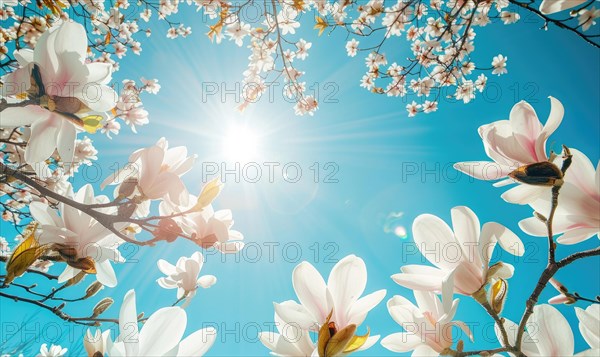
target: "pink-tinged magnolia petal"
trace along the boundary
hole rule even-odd
[[[442,296],[443,312],[446,313],[450,312],[452,308],[453,298],[455,287],[454,281],[455,277],[456,270],[453,270],[443,279],[442,284]],[[437,298],[434,299],[437,300]],[[428,310],[431,311],[433,310]]]
[[[33,67],[33,64],[28,64],[23,67],[15,70],[2,77],[2,81],[3,83],[0,87],[0,96],[5,97],[14,96],[18,94],[23,93],[30,89],[31,85],[31,71]],[[2,121],[4,121],[5,110],[1,112],[0,116],[2,116]]]
[[[31,127],[31,137],[25,152],[25,159],[28,163],[33,164],[46,160],[52,155],[56,147],[58,133],[60,129],[62,119],[59,114],[51,113],[46,119],[34,122]]]
[[[213,275],[204,275],[197,280],[197,283],[200,287],[205,288],[209,288],[215,284],[216,284],[217,280],[217,278]]]
[[[549,299],[548,302],[550,304],[564,304],[572,301],[573,300],[563,294],[559,294],[561,295],[557,295]]]
[[[546,142],[550,135],[558,128],[562,121],[564,114],[564,108],[561,102],[555,98],[550,96],[549,98],[551,103],[551,110],[548,118],[541,132],[536,141],[536,146],[535,148],[538,161],[543,161],[548,159],[546,151]]]
[[[527,323],[527,327],[532,331],[530,335],[535,342],[539,350],[539,355],[544,356],[572,356],[574,352],[574,337],[570,325],[561,313],[555,308],[550,305],[543,304],[534,306],[534,312]]]
[[[599,227],[595,227],[593,228],[583,228],[573,229],[566,232],[561,236],[557,240],[558,243],[567,245],[571,245],[579,243],[593,237],[595,235],[600,237]]]
[[[403,332],[398,333],[394,333],[388,336],[384,337],[381,341],[381,345],[385,348],[393,352],[402,353],[411,351],[415,349],[420,345],[424,343],[421,338],[411,333]]]
[[[184,339],[180,342],[177,357],[183,357],[196,356],[201,357],[211,348],[214,343],[216,339],[217,334],[216,330],[212,327],[208,327],[197,331],[191,334]]]
[[[38,106],[33,105],[29,105],[24,107],[7,108],[0,112],[0,127],[7,127],[9,128],[30,125],[37,121],[43,121],[50,116],[51,112]]]
[[[43,225],[41,234],[39,235],[38,240],[39,244],[42,245],[54,243],[63,244],[65,243],[66,238],[71,237],[76,237],[79,235],[65,228],[46,225]]]
[[[300,302],[314,317],[319,323],[323,323],[333,307],[327,306],[326,301],[326,295],[327,287],[325,281],[317,270],[309,262],[302,262],[293,270],[292,279],[293,286]]]
[[[338,262],[333,268],[328,279],[327,286],[333,299],[334,307],[335,322],[342,326],[347,326],[346,316],[347,312],[363,293],[365,289],[367,281],[367,272],[365,263],[362,259],[354,255],[349,255]]]
[[[104,285],[108,287],[115,287],[117,284],[117,279],[113,268],[109,260],[104,260],[102,261],[96,261],[95,264],[97,274],[96,275],[97,280]]]
[[[453,229],[456,238],[462,245],[463,256],[462,260],[467,261],[479,267],[482,265],[480,255],[476,253],[480,234],[480,223],[478,218],[472,210],[465,206],[458,206],[451,209],[451,214]]]
[[[501,165],[497,163],[488,161],[472,161],[470,162],[463,162],[455,163],[453,167],[458,170],[468,175],[478,179],[487,181],[492,180],[497,180],[505,177],[515,169],[508,166]]]
[[[585,310],[575,306],[575,310],[579,323],[579,329],[583,337],[587,343],[591,348],[596,349],[600,348],[600,305],[596,304],[589,305]]]
[[[585,193],[591,196],[596,200],[600,200],[600,186],[595,186],[595,182],[597,174],[593,163],[585,154],[574,148],[570,150],[573,156],[571,165],[565,175],[565,182],[574,184],[578,188]],[[562,167],[562,160],[558,159],[556,163]]]
[[[551,14],[572,8],[582,4],[588,0],[543,0],[541,4],[539,9],[542,14]]]
[[[539,198],[544,195],[550,195],[550,188],[541,186],[536,186],[524,184],[520,184],[501,194],[501,198],[510,203],[523,205],[528,204],[533,202]]]
[[[454,274],[454,292],[465,295],[470,295],[474,293],[481,288],[484,282],[483,270],[476,268],[471,264],[467,262],[464,262],[455,267]]]
[[[457,261],[451,262],[446,260],[442,253],[453,245],[460,249],[460,247],[454,236],[454,234],[448,225],[438,217],[430,214],[422,214],[415,219],[413,225],[412,230],[415,243],[423,255],[432,263],[438,267],[449,270],[453,269],[456,265]]]
[[[391,278],[398,284],[409,289],[415,290],[436,291],[441,291],[442,285],[443,276],[431,276],[425,273],[423,274],[413,274],[401,273],[392,275]]]
[[[275,312],[282,320],[288,323],[293,323],[299,325],[302,329],[309,330],[321,322],[317,322],[307,309],[303,306],[295,302],[290,300],[291,301],[286,301],[279,304],[276,303],[274,304]]]
[[[120,334],[119,338],[124,344],[127,356],[135,356],[139,355],[139,332],[138,327],[136,303],[135,299],[136,299],[135,291],[131,288],[126,294],[120,309],[119,318],[119,328]]]
[[[370,311],[374,308],[384,299],[386,294],[386,290],[382,289],[358,299],[356,303],[352,307],[348,313],[349,319],[348,324],[356,324],[357,326],[361,325],[364,321],[369,311]]]
[[[144,192],[147,190],[151,189],[162,167],[164,155],[163,149],[155,145],[148,148],[143,151],[140,158],[141,161],[140,166],[141,171],[139,184]]]
[[[187,321],[187,316],[184,310],[178,307],[166,307],[158,310],[150,316],[148,320],[144,323],[143,327],[139,335],[139,342],[140,348],[139,353],[135,356],[149,356],[153,355],[160,356],[165,354],[177,346],[184,334]]]
[[[520,160],[521,162],[526,163],[537,162],[545,160],[545,158],[538,158],[536,154],[536,141],[542,130],[542,126],[534,109],[530,104],[524,101],[522,101],[514,105],[510,113],[509,121],[513,130],[513,136],[521,147],[523,151],[522,155],[527,155],[528,160]]]
[[[63,163],[70,165],[73,161],[75,145],[76,135],[76,131],[75,127],[71,122],[67,120],[63,120],[61,126],[58,136],[57,145],[57,149]]]

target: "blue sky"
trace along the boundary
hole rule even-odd
[[[366,292],[387,288],[386,300],[397,294],[412,298],[412,293],[389,279],[403,264],[423,262],[421,256],[415,253],[410,235],[405,240],[384,231],[385,220],[391,212],[405,212],[399,222],[410,230],[411,221],[421,213],[434,213],[449,222],[451,207],[465,204],[474,210],[482,222],[497,221],[516,231],[527,247],[526,256],[516,261],[505,253],[502,258],[516,266],[516,274],[510,281],[509,299],[503,315],[512,320],[520,319],[526,299],[545,264],[545,241],[522,233],[516,223],[532,213],[528,207],[510,205],[499,198],[503,190],[459,174],[450,167],[455,161],[487,160],[477,130],[480,125],[507,118],[513,104],[526,98],[535,108],[543,123],[550,109],[550,94],[564,103],[566,113],[562,124],[547,144],[558,151],[562,144],[582,150],[595,163],[599,158],[599,52],[573,35],[553,28],[544,32],[532,17],[510,26],[494,24],[477,32],[475,61],[486,66],[498,52],[508,56],[508,75],[490,78],[490,90],[468,105],[451,101],[441,103],[438,112],[408,119],[404,100],[374,95],[358,86],[364,70],[363,55],[350,59],[344,53],[345,34],[338,32],[317,39],[316,31],[304,29],[300,36],[314,43],[308,59],[298,64],[306,72],[306,81],[320,87],[321,97],[332,93],[333,102],[322,102],[314,117],[295,117],[292,106],[276,93],[273,101],[263,100],[242,114],[235,112],[235,96],[202,96],[208,82],[230,89],[241,79],[249,52],[229,42],[212,46],[204,34],[205,27],[191,15],[186,21],[195,31],[188,39],[168,40],[158,30],[144,45],[141,57],[129,55],[114,78],[158,78],[162,87],[159,95],[144,98],[152,122],[135,135],[126,128],[112,141],[97,134],[94,138],[105,177],[113,163],[125,163],[132,150],[153,144],[161,135],[167,137],[171,146],[184,145],[199,157],[197,167],[185,176],[189,189],[198,192],[206,176],[202,163],[224,163],[221,142],[231,126],[247,125],[260,137],[258,162],[297,163],[303,172],[298,183],[287,183],[276,169],[273,184],[263,177],[258,183],[236,182],[232,175],[226,177],[226,187],[214,206],[233,209],[235,228],[243,232],[248,246],[242,255],[225,257],[207,252],[204,273],[217,275],[218,283],[210,289],[200,291],[188,309],[188,332],[210,325],[218,328],[220,336],[208,355],[221,356],[262,356],[268,353],[256,337],[257,330],[267,329],[273,318],[273,303],[296,298],[291,285],[291,271],[302,259],[313,263],[326,277],[336,261],[351,253],[364,258],[370,276]],[[111,296],[118,302],[105,314],[117,316],[121,298],[132,287],[137,293],[138,311],[152,312],[175,301],[175,291],[161,289],[154,281],[161,276],[154,262],[160,258],[173,262],[182,255],[190,256],[196,247],[184,241],[142,249],[128,249],[124,254],[130,262],[117,267],[118,287],[101,291],[98,297]],[[33,353],[42,342],[54,342],[78,350],[82,328],[70,326],[49,313],[2,299],[3,336],[26,319],[28,336],[41,335],[27,354]],[[598,258],[574,264],[557,275],[570,289],[591,297],[600,291]],[[457,319],[474,324],[475,344],[466,343],[466,349],[497,346],[490,319],[471,299],[461,298]],[[382,303],[370,313],[363,327],[383,336],[401,330]],[[573,326],[577,352],[587,347],[578,330],[574,310],[571,306],[557,306]],[[400,60],[409,43],[396,39],[387,43],[386,54]],[[595,238],[574,247],[559,246],[558,256],[599,245]],[[75,315],[87,313],[95,301],[66,307]],[[385,356],[393,354],[378,345],[358,355]],[[549,288],[542,294],[541,302],[556,294]],[[325,174],[336,170],[333,182],[325,182]],[[314,179],[315,162],[320,169],[319,181]],[[418,173],[408,174],[407,169],[418,168]]]

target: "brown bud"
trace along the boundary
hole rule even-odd
[[[171,218],[164,218],[159,221],[157,229],[153,233],[156,239],[162,239],[170,242],[174,241],[177,237],[183,233],[182,229],[179,226],[176,221]]]
[[[519,182],[531,185],[540,186],[553,186],[561,182],[563,177],[562,171],[554,164],[547,161],[545,161],[522,166],[511,172],[508,176]]]
[[[103,286],[100,282],[96,281],[95,281],[89,285],[86,290],[84,299],[85,298],[86,299],[95,295],[102,289],[103,289]]]
[[[83,280],[83,278],[88,274],[82,271],[72,278],[71,278],[64,284],[67,286],[72,286],[77,284]]]
[[[114,302],[113,298],[107,297],[98,302],[94,307],[93,310],[93,314],[92,312],[91,318],[95,318],[104,313],[107,309],[111,307]]]
[[[86,273],[91,274],[96,274],[95,264],[94,260],[88,257],[84,257],[86,258],[79,258],[81,259],[67,261],[67,264],[73,267],[81,270]]]
[[[119,187],[118,194],[119,196],[124,197],[128,197],[132,194],[133,194],[138,184],[138,179],[134,177],[128,177],[123,181]]]
[[[196,239],[198,245],[204,249],[208,249],[214,246],[214,245],[217,241],[216,235],[215,234],[211,234],[211,235],[206,236],[199,239]]]

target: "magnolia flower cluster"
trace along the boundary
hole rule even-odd
[[[455,168],[480,180],[501,180],[493,184],[500,187],[517,183],[514,187],[502,194],[503,199],[511,203],[530,205],[535,212],[546,216],[550,211],[552,198],[550,185],[534,185],[518,182],[513,173],[517,169],[540,163],[551,162],[558,167],[562,166],[564,152],[557,157],[555,153],[547,154],[546,143],[550,136],[561,124],[565,109],[557,99],[550,97],[551,111],[545,125],[541,123],[533,107],[524,101],[516,104],[511,111],[508,120],[500,120],[480,127],[479,131],[486,153],[492,161],[477,161],[456,163]],[[564,176],[560,192],[560,203],[557,207],[553,222],[554,234],[563,234],[556,240],[563,244],[575,244],[595,236],[599,237],[600,225],[600,161],[595,166],[588,157],[577,149],[571,148],[572,163]],[[519,224],[522,230],[534,236],[547,236],[546,224],[536,217],[523,219]]]

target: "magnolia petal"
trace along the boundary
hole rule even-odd
[[[421,338],[411,333],[403,332],[398,333],[394,333],[385,337],[381,341],[381,345],[385,348],[393,352],[401,353],[411,351],[417,348],[417,346],[421,345],[423,342]]]
[[[25,159],[28,163],[33,164],[44,161],[52,155],[56,147],[57,138],[61,125],[62,118],[56,114],[48,112],[49,114],[46,119],[34,122],[31,127],[31,136],[25,152]]]
[[[566,232],[561,236],[557,240],[558,243],[568,245],[576,244],[586,240],[594,236],[599,234],[599,230],[598,226],[593,228],[579,228],[570,230]]]
[[[578,307],[575,307],[575,311],[579,322],[579,329],[584,339],[591,348],[596,349],[600,348],[600,305],[596,304],[592,304],[584,310]]]
[[[54,209],[52,209],[46,204],[38,201],[30,202],[30,211],[36,221],[43,225],[47,225],[51,226],[62,227],[64,226],[62,221]]]
[[[315,318],[320,323],[324,322],[332,307],[326,305],[326,295],[327,287],[324,280],[318,271],[309,262],[302,262],[293,270],[292,279],[293,286],[300,302]]]
[[[474,254],[477,246],[480,234],[480,223],[478,218],[474,212],[469,208],[465,206],[452,207],[451,214],[453,229],[456,239],[462,244],[463,260],[467,260],[476,266],[481,266],[482,264],[479,254]]]
[[[116,106],[118,95],[112,88],[102,84],[94,83],[90,83],[90,84],[81,88],[81,91],[76,91],[74,95],[83,103],[94,112],[105,112],[111,110]]]
[[[360,258],[354,255],[349,255],[338,262],[333,268],[329,276],[327,285],[334,303],[334,313],[335,317],[334,321],[341,326],[347,325],[346,317],[346,313],[362,294],[366,286],[367,280],[367,270],[364,261]]]
[[[85,29],[81,24],[71,21],[64,21],[58,28],[55,33],[55,38],[48,50],[56,53],[60,55],[64,55],[68,53],[76,53],[82,62],[87,56],[87,37]]]
[[[166,307],[158,310],[152,314],[144,324],[139,336],[139,346],[140,344],[139,356],[162,355],[176,347],[183,336],[187,322],[187,316],[184,310],[178,307]]]
[[[217,280],[217,278],[213,275],[203,275],[205,276],[201,276],[197,281],[197,283],[200,287],[205,288],[209,288],[215,284],[216,284]]]
[[[179,345],[179,349],[177,355],[179,357],[183,357],[196,356],[201,357],[211,348],[214,343],[216,339],[217,334],[216,329],[212,327],[208,327],[197,331],[191,334],[182,340]]]
[[[536,217],[530,217],[525,219],[524,219],[519,222],[519,226],[521,230],[530,235],[539,237],[547,234],[547,226]]]
[[[453,167],[457,170],[475,178],[488,181],[493,180],[497,180],[506,177],[514,169],[507,166],[502,165],[495,162],[487,161],[472,161],[470,162],[463,162],[455,163]]]
[[[48,118],[51,113],[47,110],[35,105],[30,105],[23,107],[6,108],[0,112],[0,127],[9,127],[7,128],[29,125],[37,121],[42,121]]]
[[[524,332],[522,343],[522,352],[529,356],[541,356],[535,341],[527,332]],[[508,319],[504,319],[504,327],[508,337],[508,341],[511,345],[515,345],[517,334],[519,329],[518,325]],[[498,325],[495,325],[495,332],[499,342],[500,341],[503,345],[503,339]]]
[[[58,283],[63,283],[73,278],[82,271],[79,269],[74,268],[69,265],[68,264],[58,278]]]
[[[33,67],[33,64],[26,64],[23,68],[19,68],[9,73],[1,78],[3,83],[0,87],[0,97],[12,97],[25,92],[30,89],[31,85],[31,71]],[[4,122],[4,116],[7,109],[18,109],[18,107],[14,108],[7,108],[1,112],[2,120]],[[4,126],[9,124],[1,124]]]
[[[317,323],[317,322],[306,309],[305,307],[293,301],[286,301],[280,304],[274,303],[275,312],[282,320],[288,323],[295,323],[303,329],[308,330],[314,327]]]
[[[546,142],[550,135],[558,128],[562,121],[564,114],[564,108],[561,102],[555,98],[550,96],[549,98],[551,103],[551,110],[548,118],[541,132],[536,141],[536,154],[538,158],[538,161],[543,161],[548,159],[546,151]]]
[[[136,304],[135,298],[136,298],[135,292],[132,288],[126,294],[120,309],[119,318],[119,328],[120,334],[119,339],[124,343],[124,347],[127,356],[135,356],[139,355],[139,335]]]
[[[543,0],[541,4],[539,9],[542,14],[552,14],[558,12],[575,7],[582,4],[588,0]]]
[[[530,335],[535,342],[539,350],[539,355],[544,356],[572,356],[574,352],[574,337],[568,322],[564,317],[557,309],[550,305],[544,304],[534,306],[534,312],[527,323],[527,327],[531,330]]]
[[[452,245],[460,245],[455,239],[454,234],[448,225],[438,217],[430,214],[422,214],[415,219],[412,228],[414,240],[417,247],[426,258],[437,267],[452,270],[456,264],[451,262],[447,262],[443,257],[442,250]]]
[[[374,308],[385,298],[387,290],[383,289],[367,295],[357,300],[355,304],[354,303],[348,313],[349,319],[348,324],[354,324],[358,326],[362,324],[368,313],[370,311]]]
[[[541,196],[545,194],[550,194],[550,190],[548,187],[528,185],[526,184],[518,184],[518,185],[508,190],[501,195],[501,198],[510,203],[523,205],[528,204],[533,202]]]
[[[57,139],[57,149],[63,163],[70,165],[73,161],[75,145],[76,135],[76,131],[75,127],[71,122],[67,120],[63,120],[61,126]]]
[[[96,277],[99,282],[108,287],[115,287],[117,284],[117,280],[115,272],[109,260],[105,260],[101,261],[96,261],[95,263],[96,273]]]
[[[441,291],[442,286],[443,276],[432,276],[425,274],[400,273],[392,275],[391,278],[398,284],[409,289],[415,290],[436,291]]]

